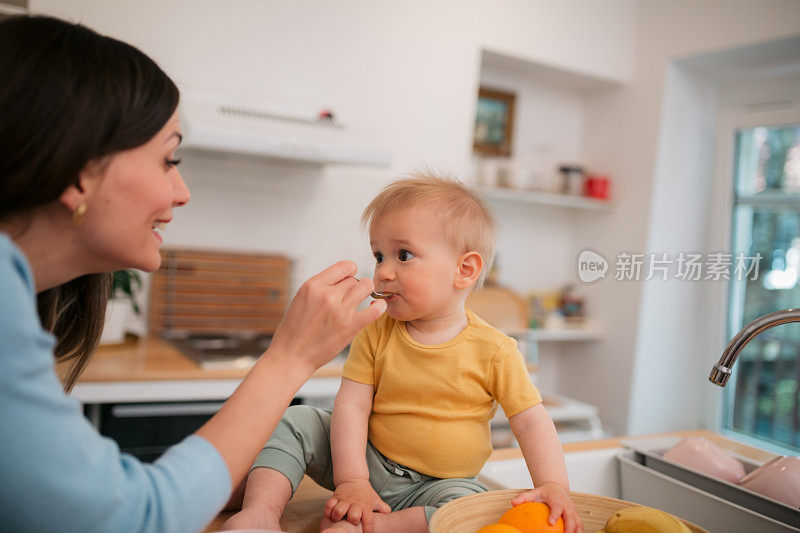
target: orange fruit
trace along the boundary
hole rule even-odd
[[[564,533],[564,528],[563,518],[559,517],[555,524],[551,525],[548,520],[550,513],[550,508],[547,504],[539,502],[526,502],[513,507],[504,513],[498,522],[502,524],[507,524],[516,528],[522,533]]]
[[[475,533],[521,533],[518,529],[510,525],[506,524],[495,523],[490,525],[484,526]]]

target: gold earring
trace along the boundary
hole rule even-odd
[[[73,225],[77,227],[81,226],[84,220],[84,216],[87,210],[87,206],[86,203],[80,203],[77,207],[72,214],[72,219]]]

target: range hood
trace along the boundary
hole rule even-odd
[[[339,164],[387,166],[391,163],[391,154],[350,133],[331,111],[324,109],[298,108],[266,102],[183,94],[179,110],[184,136],[182,150],[195,150],[246,154],[316,164]]]

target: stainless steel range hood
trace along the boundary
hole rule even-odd
[[[388,151],[377,148],[369,141],[354,134],[329,110],[322,108],[317,109],[292,107],[268,102],[196,95],[190,93],[182,95],[179,111],[184,132],[183,150],[197,150],[244,154],[316,164],[340,164],[386,166],[390,164],[391,156]]]

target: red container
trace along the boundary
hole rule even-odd
[[[584,196],[600,199],[608,199],[610,195],[610,180],[607,175],[601,174],[591,174],[587,176],[584,185]]]

